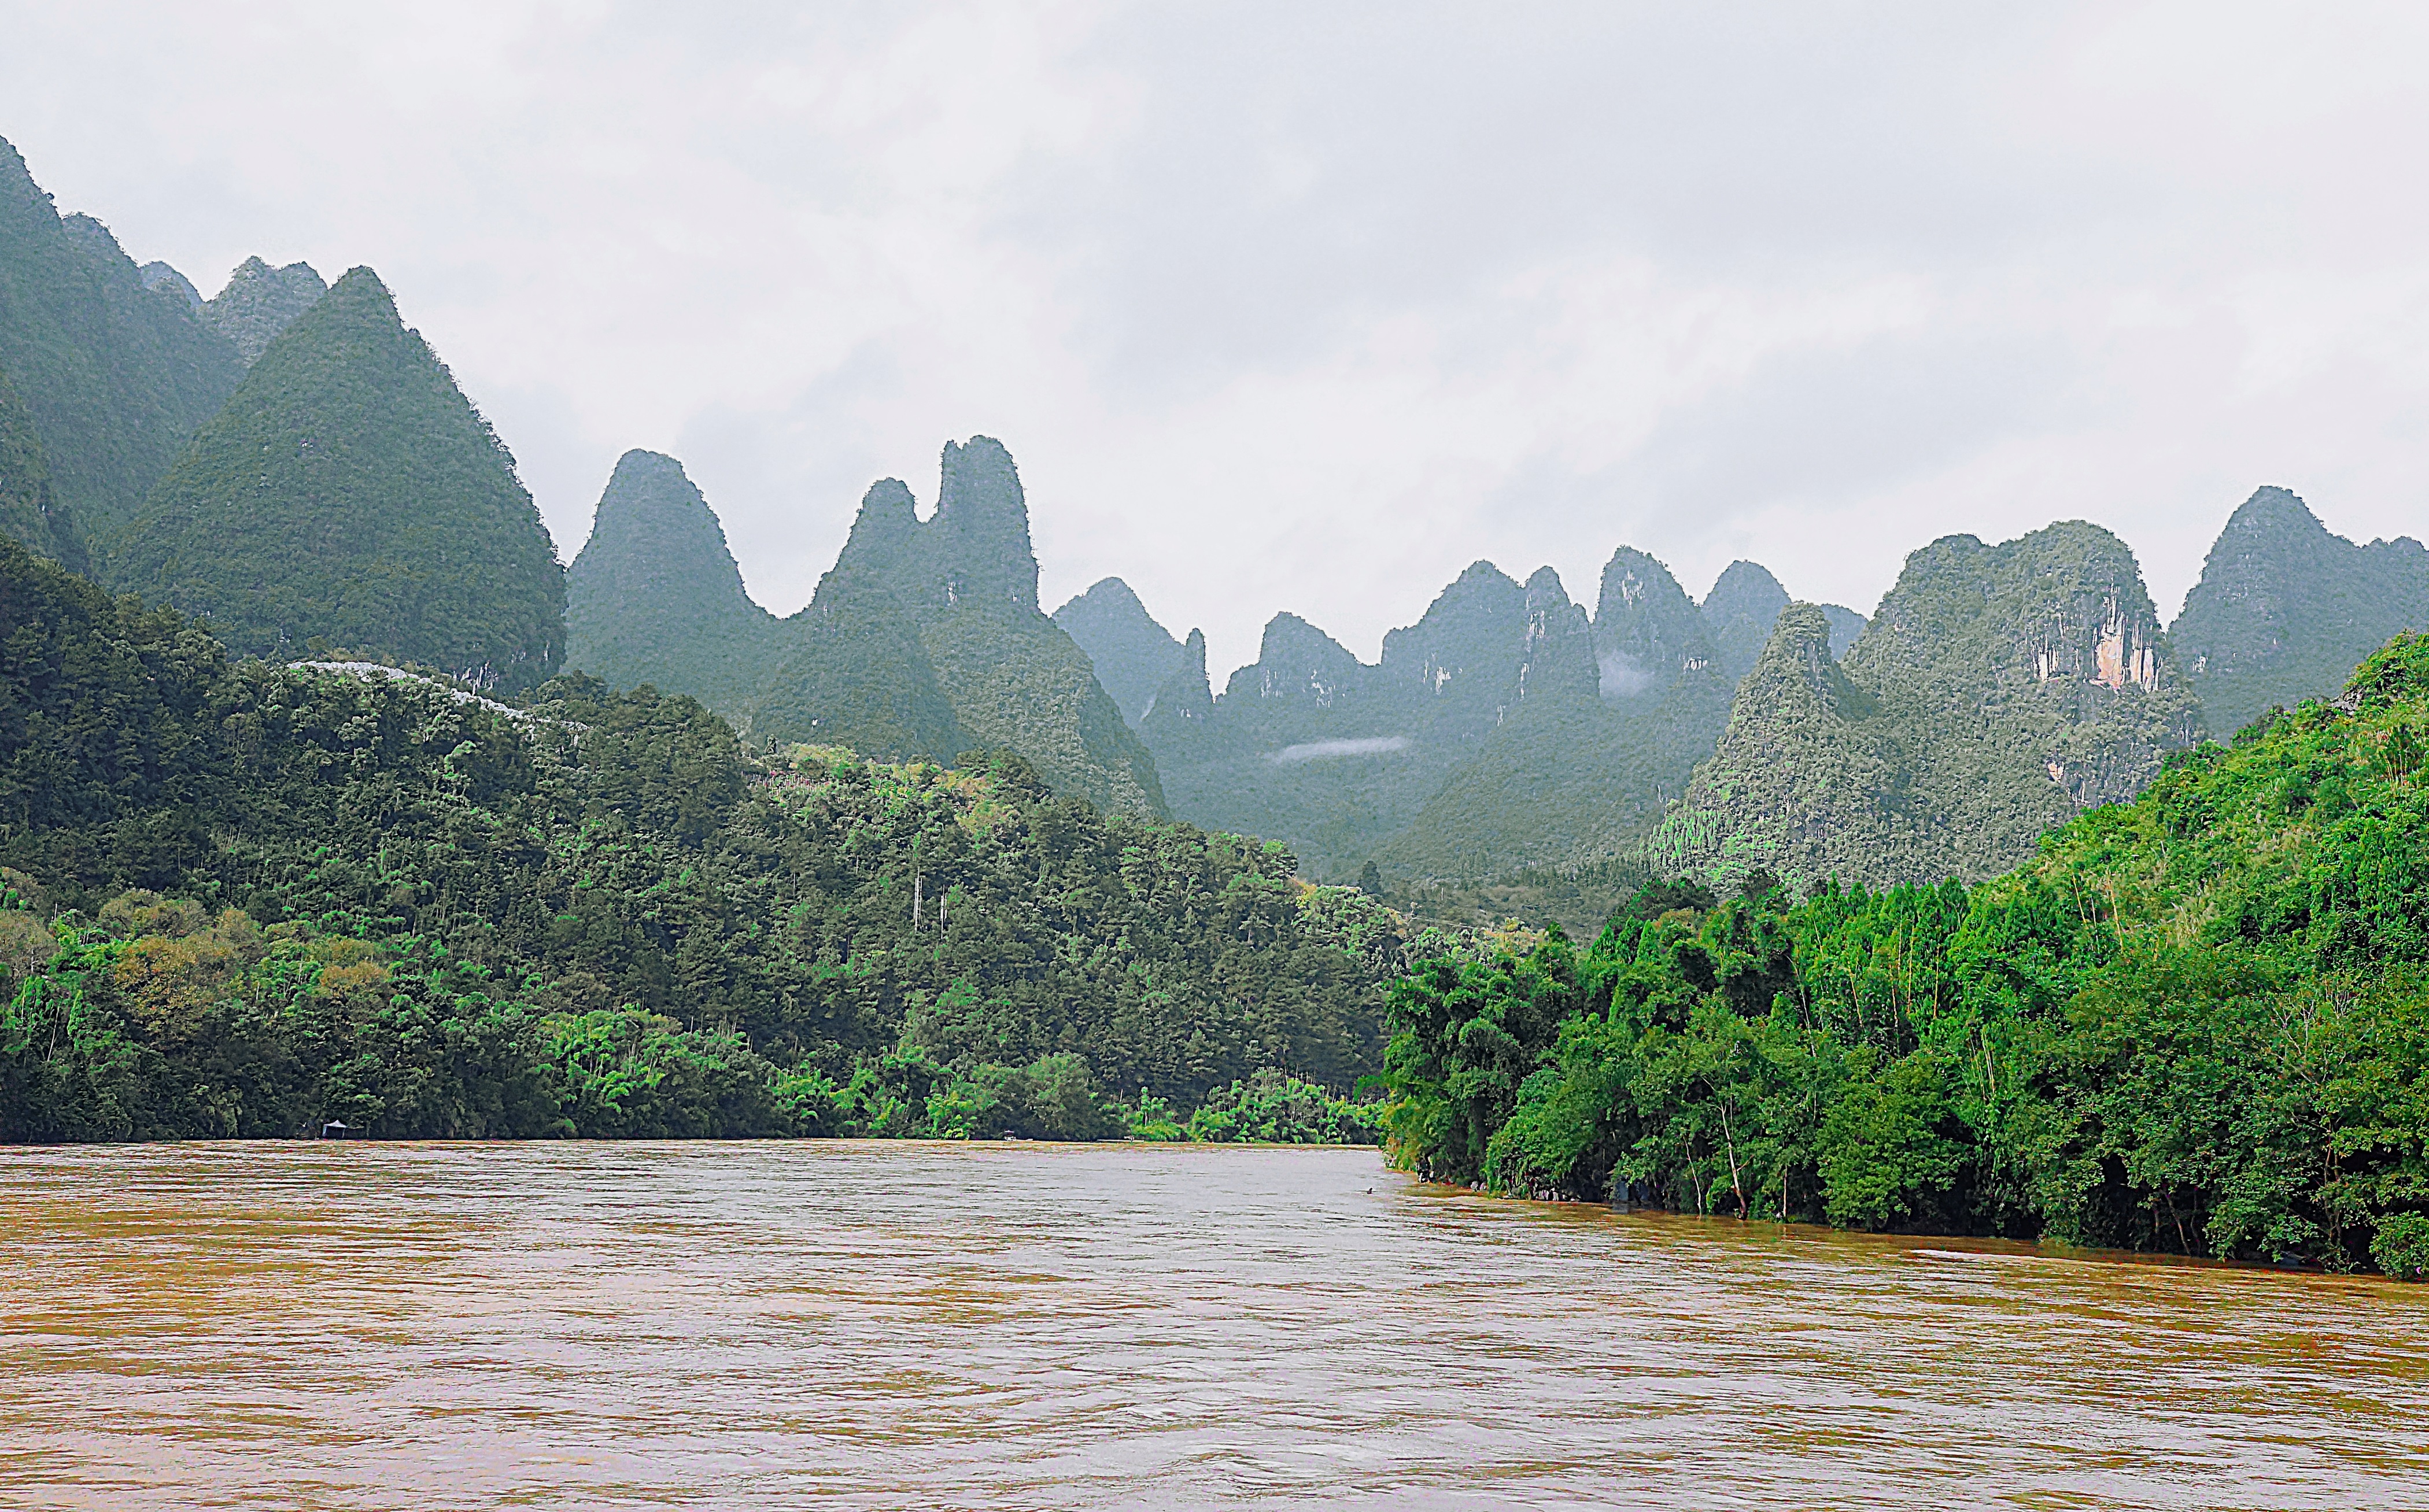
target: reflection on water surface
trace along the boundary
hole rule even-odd
[[[1415,1186],[1364,1151],[867,1144],[197,1145],[0,1152],[0,1503],[118,1507],[1082,1506],[1225,1504],[2341,1507],[2429,1505],[2429,1287],[2215,1267],[2082,1260],[2020,1249],[1495,1202]]]

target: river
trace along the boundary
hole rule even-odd
[[[196,1144],[0,1152],[0,1504],[124,1508],[1063,1507],[1135,1505],[2429,1507],[2429,1290],[2377,1281],[1488,1200],[1413,1183],[1364,1150],[845,1143]]]

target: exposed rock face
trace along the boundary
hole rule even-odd
[[[151,288],[102,223],[85,216],[59,217],[13,148],[0,140],[0,360],[40,443],[55,515],[89,535],[103,534],[130,519],[196,429],[227,401],[242,373],[233,346],[200,321],[174,288]]]
[[[740,711],[781,654],[778,619],[751,600],[716,515],[675,458],[636,449],[620,458],[598,505],[587,542],[567,572],[568,666],[599,677],[619,689],[652,684],[664,692],[691,694],[717,709]]]
[[[504,447],[419,334],[404,327],[388,291],[370,268],[355,269],[265,352],[223,409],[198,432],[133,522],[109,543],[115,580],[215,621],[218,633],[237,653],[292,659],[315,648],[387,656],[514,689],[552,676],[564,657],[566,585],[549,536]]]
[[[1142,734],[1152,750],[1158,737],[1148,731],[1148,721],[1153,721],[1157,731],[1175,731],[1179,743],[1186,743],[1203,731],[1213,716],[1214,705],[1206,662],[1206,645],[1202,631],[1193,628],[1182,647],[1181,660],[1151,698],[1141,721]]]
[[[2212,731],[2222,735],[2240,729],[2274,706],[2291,708],[2305,698],[2333,697],[2361,659],[2401,631],[2429,629],[2429,551],[2409,536],[2361,546],[2327,531],[2299,497],[2281,487],[2261,487],[2230,517],[2170,633]]]
[[[1594,631],[1601,696],[1619,701],[1659,700],[1684,680],[1718,686],[1735,681],[1720,668],[1708,616],[1701,615],[1665,566],[1642,551],[1622,546],[1604,567]]]
[[[204,301],[198,290],[183,273],[165,261],[157,260],[142,265],[139,271],[141,283],[146,289],[156,291],[166,290],[184,303],[190,311],[198,313],[204,308]]]
[[[223,290],[201,307],[204,320],[232,342],[245,366],[250,367],[283,331],[320,300],[329,287],[309,265],[299,261],[275,270],[255,255],[236,269]]]
[[[1739,559],[1724,570],[1700,606],[1725,677],[1733,688],[1750,670],[1771,634],[1778,616],[1787,608],[1791,598],[1770,571],[1758,564]]]
[[[2193,743],[2203,731],[2197,706],[2182,681],[2129,550],[2106,530],[2066,521],[1997,547],[1953,535],[1915,552],[1867,630],[1838,666],[1830,658],[1828,618],[1804,605],[1783,618],[1739,694],[1720,747],[1650,845],[1656,863],[1699,870],[1726,881],[1757,865],[1803,881],[1828,876],[1873,885],[1994,874],[2028,859],[2043,830],[2087,807],[2131,797],[2156,775],[2165,752]]]
[[[1106,578],[1055,611],[1052,617],[1089,658],[1099,682],[1120,709],[1126,721],[1135,729],[1164,684],[1181,664],[1182,646],[1148,614],[1137,596],[1120,578]]]

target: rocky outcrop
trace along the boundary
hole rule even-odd
[[[190,312],[199,313],[204,307],[205,302],[197,289],[182,272],[165,261],[157,260],[142,265],[138,272],[144,288],[157,292],[166,290],[175,299],[183,303]]]
[[[2105,529],[2066,521],[1994,548],[1970,536],[1949,536],[1914,553],[1865,632],[1839,664],[1831,661],[1828,618],[1809,605],[1784,616],[1738,696],[1719,748],[1646,848],[1655,863],[1704,872],[1725,882],[1758,865],[1803,881],[1829,876],[1873,884],[1991,875],[2028,859],[2043,831],[2086,808],[2133,797],[2156,775],[2165,753],[2195,742],[2203,728],[2129,550]]]
[[[1202,631],[1193,628],[1182,646],[1181,659],[1150,699],[1139,724],[1144,737],[1152,750],[1165,731],[1172,731],[1175,745],[1183,745],[1203,731],[1213,717],[1214,704],[1206,660],[1206,644]]]
[[[256,361],[275,338],[322,297],[328,287],[312,267],[301,261],[274,269],[256,255],[236,268],[222,291],[201,306],[204,320],[229,339],[247,368]]]
[[[2429,551],[2409,536],[2360,545],[2329,532],[2299,497],[2281,487],[2262,487],[2235,511],[2209,553],[2201,578],[2170,632],[2212,731],[2224,734],[2240,729],[2270,710],[2336,694],[2362,658],[2401,631],[2429,629]]]

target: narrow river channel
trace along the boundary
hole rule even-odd
[[[1366,1151],[809,1142],[730,1144],[201,1144],[0,1152],[0,1504],[121,1508],[1074,1507],[1149,1505],[2429,1507],[2429,1287],[1488,1200],[1414,1184]]]

